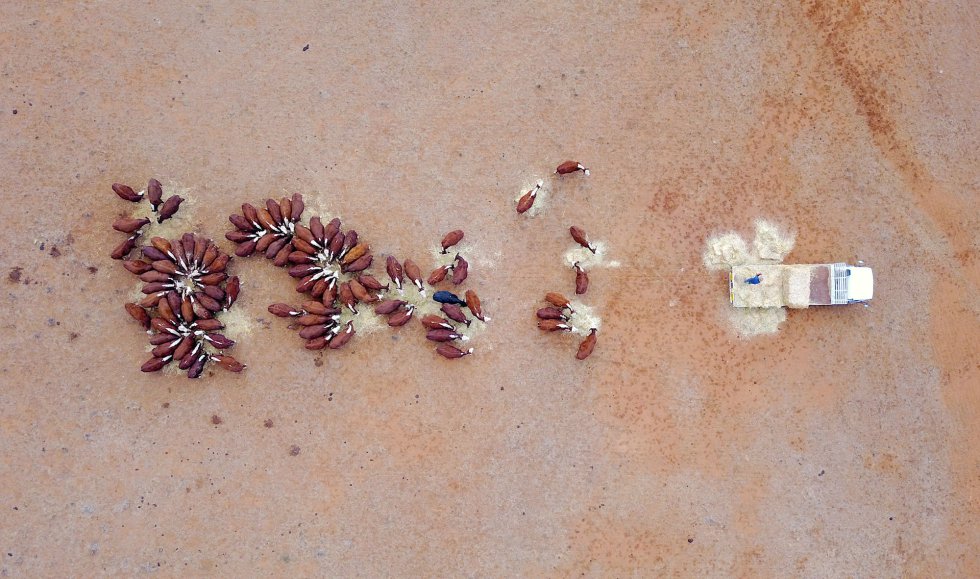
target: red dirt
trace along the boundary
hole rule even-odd
[[[979,576],[980,492],[980,305],[977,231],[978,13],[970,3],[869,2],[741,3],[677,2],[515,5],[293,2],[288,9],[220,0],[201,5],[13,2],[0,3],[3,68],[0,155],[4,330],[0,336],[0,432],[5,452],[0,474],[0,573],[21,576],[124,574],[214,575]],[[261,258],[232,262],[244,285],[237,308],[250,334],[229,335],[246,370],[201,378],[141,374],[145,336],[121,307],[137,286],[107,255],[119,238],[108,227],[126,207],[109,189],[111,182],[142,183],[152,177],[185,187],[187,226],[220,241],[238,204],[295,191],[357,229],[376,254],[412,257],[429,272],[431,250],[446,231],[464,229],[470,279],[493,321],[466,358],[446,361],[434,354],[417,327],[358,334],[343,350],[314,354],[266,306],[295,297],[290,278]],[[708,234],[745,226],[761,216],[798,231],[792,263],[865,260],[876,269],[873,306],[793,310],[777,335],[741,341],[727,329],[727,278],[704,271],[699,257]],[[587,302],[603,316],[598,348],[586,362],[574,360],[578,337],[543,336],[532,315],[545,290],[573,291],[563,256],[572,223],[585,228],[623,267],[592,270]],[[592,169],[553,181],[546,210],[531,220],[514,212],[514,197],[569,157]]]

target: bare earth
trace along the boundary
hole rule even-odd
[[[980,220],[978,142],[980,5],[972,2],[677,2],[504,5],[497,3],[296,3],[278,13],[267,3],[202,3],[0,2],[0,255],[3,317],[0,346],[0,575],[26,577],[161,572],[166,575],[717,576],[977,577],[980,573]],[[108,225],[127,206],[109,191],[113,181],[142,185],[150,177],[188,189],[187,227],[221,240],[238,204],[298,190],[328,215],[339,214],[382,255],[393,252],[429,266],[431,246],[448,230],[461,226],[471,250],[470,277],[493,321],[469,359],[438,359],[417,326],[359,335],[341,352],[311,353],[265,306],[295,297],[287,276],[259,258],[232,262],[244,285],[239,309],[248,330],[233,353],[250,367],[240,376],[217,370],[199,380],[141,373],[146,337],[122,310],[137,285],[107,254],[120,238]],[[742,341],[727,327],[727,276],[705,270],[699,258],[707,235],[733,229],[746,233],[760,216],[798,232],[788,264],[864,260],[876,270],[874,306],[794,310],[776,335]],[[532,316],[546,290],[572,292],[574,274],[561,262],[572,223],[605,242],[620,268],[596,269],[584,300],[603,317],[596,353],[583,364],[574,359],[577,340],[538,333]],[[520,190],[571,157],[593,169],[555,184],[547,207],[533,219],[517,218],[512,205]]]

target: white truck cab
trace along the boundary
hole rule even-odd
[[[846,265],[847,285],[847,297],[848,303],[863,302],[870,300],[873,296],[873,288],[874,282],[872,269],[869,267]]]

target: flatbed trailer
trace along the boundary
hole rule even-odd
[[[772,308],[777,307],[806,308],[810,306],[835,305],[864,302],[871,299],[873,294],[873,274],[871,268],[840,263],[827,264],[795,264],[791,265],[775,264],[742,265],[733,267],[729,278],[730,302],[734,307]],[[758,284],[750,284],[745,281],[756,276],[761,280]]]

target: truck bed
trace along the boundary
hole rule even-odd
[[[820,265],[811,267],[810,284],[810,296],[809,300],[811,305],[831,305],[831,266],[825,265]]]
[[[834,303],[832,298],[833,266],[829,264],[789,264],[737,266],[733,268],[730,280],[730,291],[731,303],[737,307],[769,308],[775,307],[805,308],[811,305],[830,305]],[[756,285],[746,284],[744,280],[757,274],[761,274],[762,283]]]
[[[777,265],[748,265],[748,266],[735,266],[732,271],[731,290],[732,304],[738,307],[770,308],[777,307],[782,307],[786,305],[783,293],[785,267]],[[746,284],[744,280],[757,274],[761,274],[762,283],[755,285]]]

